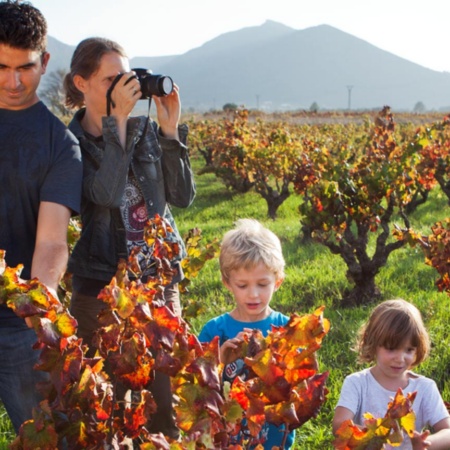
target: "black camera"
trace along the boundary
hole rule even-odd
[[[173,91],[173,81],[171,77],[159,74],[153,74],[151,70],[144,69],[140,68],[131,69],[135,72],[140,83],[141,89],[142,94],[140,99],[147,99],[153,96],[165,96],[169,94]]]

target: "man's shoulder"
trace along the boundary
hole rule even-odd
[[[64,148],[65,150],[69,149],[75,153],[76,159],[81,159],[81,153],[79,147],[79,141],[75,135],[62,120],[51,111],[48,108],[43,102],[39,102],[40,114],[46,117],[46,122],[48,123],[48,127],[49,131],[52,135],[52,141],[60,144],[62,149]]]
[[[76,140],[75,136],[72,132],[68,127],[68,125],[63,122],[61,118],[54,114],[44,103],[40,102],[42,114],[46,114],[50,123],[56,128],[54,129],[60,130],[62,133],[67,134]]]
[[[57,116],[40,100],[36,103],[22,112],[25,112],[23,113],[31,116],[35,119],[29,125],[43,128],[44,125],[51,129],[55,132],[63,134],[66,134],[76,140],[73,133],[69,130],[67,125]]]

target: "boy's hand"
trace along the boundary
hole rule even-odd
[[[225,364],[229,364],[239,358],[243,357],[241,350],[241,344],[248,339],[252,331],[251,329],[244,329],[244,331],[240,332],[237,336],[224,342],[220,348],[220,353],[221,363]]]
[[[426,449],[430,448],[431,444],[431,442],[425,439],[429,436],[431,431],[427,430],[421,433],[414,431],[414,437],[411,439],[412,445],[413,450],[419,450]]]

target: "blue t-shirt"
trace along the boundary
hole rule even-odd
[[[253,322],[243,322],[236,320],[228,313],[222,315],[212,319],[205,324],[198,337],[200,342],[210,342],[215,336],[219,336],[219,342],[221,346],[226,341],[234,337],[245,328],[256,329],[260,330],[265,337],[272,329],[272,325],[279,326],[284,326],[290,318],[278,312],[272,311],[270,315],[264,320]],[[264,450],[271,450],[273,446],[280,446],[282,441],[284,430],[284,426],[279,427],[265,422],[257,440],[265,439],[264,446]],[[223,373],[224,380],[232,382],[238,376],[245,380],[246,371],[243,359],[239,359],[225,366]],[[287,449],[291,448],[295,437],[295,431],[289,433],[285,447]],[[239,443],[241,436],[231,436],[231,440],[235,439],[237,441],[232,443]]]
[[[77,140],[59,119],[51,113],[41,101],[24,110],[14,110],[0,109],[0,178],[2,185],[0,192],[0,249],[6,250],[6,262],[9,267],[16,267],[19,263],[24,265],[21,276],[24,280],[30,278],[31,265],[35,244],[39,206],[41,201],[51,202],[64,205],[77,214],[80,210],[82,175],[81,155]],[[13,311],[5,306],[0,305],[0,326],[11,325],[13,321],[19,326],[18,318]]]

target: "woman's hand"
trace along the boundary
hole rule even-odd
[[[111,99],[115,106],[111,110],[111,116],[115,117],[117,125],[119,140],[123,149],[126,149],[126,134],[128,118],[136,103],[141,98],[141,93],[140,84],[134,71],[124,73],[111,92]]]
[[[137,102],[141,96],[141,91],[140,84],[134,71],[124,73],[111,92],[111,99],[115,105],[111,111],[111,115],[116,117],[119,120],[127,120]]]
[[[161,97],[153,96],[152,98],[156,106],[157,114],[157,119],[163,136],[169,139],[174,139],[179,140],[178,127],[181,114],[181,104],[179,94],[179,87],[174,83],[173,91],[169,95]]]

